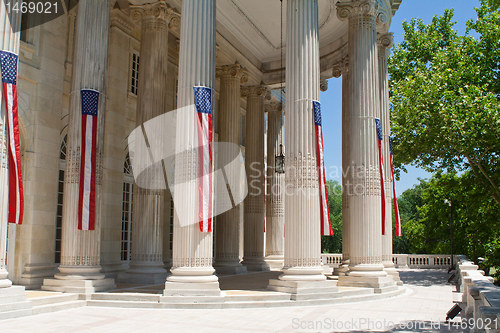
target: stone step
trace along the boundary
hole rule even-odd
[[[21,302],[25,301],[27,300],[27,296],[24,294],[19,294],[17,295],[0,295],[0,305],[8,303]]]
[[[45,304],[33,307],[32,311],[33,314],[37,314],[53,312],[65,310],[69,309],[82,307],[86,306],[87,301],[81,301],[75,300],[77,301],[70,301],[57,303],[53,303]]]
[[[144,301],[130,301],[110,300],[88,300],[87,303],[88,306],[110,307],[127,308],[164,308],[163,304],[158,302]]]
[[[56,304],[65,302],[76,301],[78,300],[78,294],[67,294],[53,293],[47,292],[47,296],[28,298],[32,302],[34,307],[39,306],[51,304]]]
[[[91,295],[91,300],[113,301],[132,302],[149,302],[158,303],[161,295],[157,294],[133,293],[95,293]]]
[[[9,319],[27,316],[32,315],[32,309],[30,308],[26,309],[16,310],[10,311],[0,312],[0,320]],[[1,323],[0,326],[1,328]]]
[[[0,304],[0,313],[11,311],[27,309],[31,308],[32,304],[30,301],[29,301],[24,300],[24,301],[13,302],[11,303],[6,303]]]
[[[233,294],[225,295],[225,302],[244,302],[265,301],[286,301],[290,300],[290,294],[285,293],[271,292],[261,292],[263,293],[245,294]]]

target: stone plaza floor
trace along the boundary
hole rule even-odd
[[[425,269],[413,270],[408,269],[399,271],[407,289],[402,295],[387,299],[319,306],[305,306],[274,308],[216,309],[211,310],[201,309],[178,310],[172,309],[137,309],[98,307],[91,306],[0,321],[0,333],[21,332],[62,332],[66,333],[81,332],[237,332],[414,332],[469,332],[459,326],[459,317],[450,325],[444,323],[447,311],[454,305],[453,301],[461,298],[454,285],[447,283],[448,275],[446,271]]]

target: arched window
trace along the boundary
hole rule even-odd
[[[64,177],[66,160],[67,144],[67,135],[65,135],[61,144],[60,153],[59,173],[58,188],[57,208],[56,215],[56,221],[55,244],[55,263],[60,263],[61,257],[61,250],[62,228],[62,217],[63,203],[64,181]]]
[[[123,188],[122,211],[122,225],[121,248],[121,261],[129,261],[131,254],[131,244],[132,212],[132,200],[133,186],[134,180],[133,178],[132,167],[129,154],[127,153],[124,164],[124,177]]]

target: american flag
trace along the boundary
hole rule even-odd
[[[321,235],[329,236],[333,235],[333,231],[331,227],[330,220],[328,201],[326,183],[326,179],[324,163],[324,152],[322,128],[321,109],[320,102],[316,101],[313,101],[314,118],[315,128],[317,161],[319,181],[320,199],[321,230]]]
[[[395,180],[393,166],[393,157],[392,142],[389,136],[390,154],[390,163],[392,180],[393,186],[392,191],[393,189],[393,198],[395,214],[396,234],[397,237],[402,236],[401,225],[399,211],[397,200],[395,184]]]
[[[384,165],[382,153],[382,143],[383,137],[380,119],[376,118],[375,119],[377,136],[378,140],[379,164],[380,175],[381,183],[381,190],[382,224],[382,235],[385,235],[386,227],[386,220],[385,222],[386,214],[385,189],[384,186],[384,170],[383,165]]]
[[[196,109],[198,117],[197,119],[198,145],[198,177],[199,207],[198,216],[200,232],[212,232],[213,203],[213,183],[212,179],[213,163],[212,147],[211,146],[213,138],[212,111],[212,88],[199,86],[194,88],[194,93]]]
[[[81,164],[80,171],[78,225],[78,230],[95,230],[95,199],[96,193],[95,189],[96,177],[96,164],[97,128],[99,97],[99,92],[91,89],[81,89],[82,116],[81,123],[81,135],[82,139],[81,144]]]
[[[17,77],[18,55],[8,51],[0,51],[0,62],[2,78],[3,94],[3,98],[5,101],[7,120],[8,136],[7,140],[8,150],[8,177],[9,181],[8,198],[9,203],[8,218],[8,222],[18,224],[22,224],[24,205],[23,186],[21,168],[21,158],[19,132],[19,125],[17,95]]]

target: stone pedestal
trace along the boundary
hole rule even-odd
[[[267,189],[266,212],[266,254],[265,259],[271,270],[282,270],[284,262],[284,225],[285,221],[284,216],[284,174],[275,173],[275,156],[280,153],[280,144],[284,144],[283,129],[283,112],[281,103],[271,103],[265,106],[268,114],[267,149]]]
[[[376,21],[378,4],[373,0],[355,0],[337,2],[337,15],[342,20],[348,19],[349,87],[348,94],[349,128],[349,173],[352,173],[352,180],[345,189],[348,193],[349,245],[349,270],[345,276],[339,276],[338,285],[358,286],[363,280],[365,285],[375,288],[385,288],[386,284],[392,281],[392,277],[387,277],[382,260],[382,225],[381,202],[381,194],[380,177],[375,119],[380,117],[380,102],[379,73],[377,53]]]
[[[66,292],[92,293],[96,291],[103,291],[115,288],[114,279],[105,279],[104,274],[100,273],[101,268],[100,263],[101,200],[100,193],[102,184],[103,164],[102,158],[103,152],[104,125],[106,98],[107,59],[110,6],[109,1],[95,0],[83,0],[79,2],[75,39],[75,48],[73,64],[72,91],[70,95],[70,103],[64,195],[61,260],[58,273],[51,279],[44,279],[42,290]],[[95,230],[78,230],[78,205],[79,197],[81,130],[81,104],[80,89],[93,89],[99,92],[98,118],[97,122],[96,171],[95,189],[96,193],[95,220]]]
[[[285,145],[286,149],[285,168],[285,241],[283,274],[276,280],[271,280],[267,289],[276,290],[283,288],[309,289],[314,288],[331,288],[331,281],[326,281],[321,264],[320,206],[318,173],[316,160],[313,101],[319,101],[320,85],[318,28],[318,2],[313,0],[288,0],[287,5],[286,97]]]
[[[393,240],[392,225],[392,199],[390,157],[390,149],[389,145],[390,129],[389,90],[387,64],[388,51],[393,46],[393,37],[391,32],[386,34],[379,34],[377,39],[378,53],[379,74],[380,84],[381,122],[383,134],[382,151],[384,159],[384,168],[385,192],[386,208],[385,235],[382,236],[382,261],[386,272],[393,277],[394,281],[402,285],[398,271],[394,268],[394,264],[392,260]]]
[[[198,120],[196,110],[189,106],[195,103],[193,86],[201,86],[214,89],[215,83],[215,0],[183,0],[182,5],[182,14],[180,40],[178,94],[178,107],[176,123],[176,142],[175,179],[176,187],[173,192],[175,210],[182,214],[184,221],[179,219],[180,214],[174,213],[173,258],[173,266],[165,284],[163,301],[174,302],[177,296],[215,296],[220,295],[218,279],[212,266],[213,254],[213,232],[201,232],[198,217],[198,200],[192,200],[198,197],[198,150],[186,149],[186,147],[194,147],[198,140],[196,128]],[[212,90],[212,102],[215,97]],[[187,303],[190,298],[184,298]]]
[[[240,105],[241,93],[240,84],[247,81],[247,71],[237,63],[233,65],[223,66],[217,68],[216,76],[220,79],[220,86],[218,124],[218,142],[225,142],[232,143],[239,146],[241,129],[240,118]],[[215,262],[214,266],[218,274],[238,274],[247,273],[247,268],[240,263],[240,257],[239,253],[240,243],[240,216],[243,204],[237,204],[231,209],[217,216],[216,238],[215,251]],[[235,184],[239,182],[239,174],[229,173],[227,175],[229,184]],[[220,164],[231,159],[224,155],[230,153],[224,150],[218,152]]]
[[[248,184],[248,193],[244,203],[244,255],[242,264],[246,266],[248,270],[269,271],[269,266],[264,259],[265,233],[264,235],[265,223],[265,174],[264,151],[264,99],[268,89],[260,85],[259,86],[245,87],[242,91],[242,95],[247,97],[246,128],[245,166]]]
[[[124,273],[117,276],[120,281],[136,283],[157,284],[165,282],[167,271],[164,267],[163,256],[163,233],[164,221],[169,218],[165,213],[165,194],[166,180],[157,178],[156,169],[152,168],[141,172],[141,182],[152,185],[147,188],[141,188],[138,184],[134,184],[133,207],[131,254],[130,268]],[[132,19],[140,20],[141,26],[141,38],[139,82],[137,102],[136,125],[141,126],[148,121],[167,112],[167,90],[168,46],[168,26],[172,11],[162,0],[153,4],[130,7]],[[148,156],[136,156],[135,158],[147,159]]]

